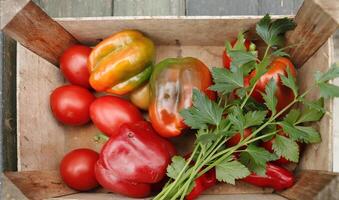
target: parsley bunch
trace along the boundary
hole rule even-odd
[[[171,165],[167,167],[167,174],[171,179],[154,199],[157,200],[184,199],[194,186],[194,180],[208,171],[215,167],[217,180],[231,184],[235,184],[235,180],[243,178],[254,172],[260,175],[265,175],[267,162],[276,160],[281,156],[293,162],[299,162],[299,150],[297,142],[310,143],[317,143],[322,141],[320,135],[313,127],[305,125],[305,123],[318,121],[326,113],[323,107],[324,98],[339,97],[339,87],[327,82],[339,76],[339,66],[333,65],[326,73],[316,72],[316,83],[301,95],[295,80],[288,68],[286,76],[280,75],[282,83],[294,92],[294,100],[279,112],[275,109],[278,101],[275,95],[277,85],[273,79],[268,83],[263,94],[265,105],[257,105],[250,97],[260,77],[267,72],[272,56],[286,56],[283,46],[284,40],[284,33],[294,28],[295,24],[292,20],[285,18],[272,21],[268,14],[256,25],[256,32],[268,46],[262,59],[258,59],[258,54],[255,50],[246,51],[244,44],[244,35],[240,32],[237,43],[232,47],[227,41],[226,46],[227,53],[232,57],[231,69],[219,68],[213,68],[212,73],[215,84],[209,88],[218,92],[219,98],[217,102],[212,101],[198,90],[193,90],[193,106],[180,112],[186,124],[193,129],[196,129],[196,137],[195,146],[191,155],[187,160],[180,156],[173,156]],[[275,137],[272,147],[275,152],[272,153],[255,144],[261,140],[267,140]],[[315,88],[319,88],[321,97],[315,101],[307,101],[304,97]],[[241,140],[237,145],[227,148],[225,143],[238,132],[241,136]],[[257,74],[251,81],[248,87],[244,85],[244,77],[255,69]],[[243,138],[245,128],[251,128],[253,132],[250,136]],[[304,105],[303,112],[292,107],[298,103]],[[229,99],[230,94],[235,90],[239,99]],[[277,134],[281,129],[289,136],[287,137]],[[234,153],[239,153],[239,158],[235,158]],[[286,116],[281,118],[287,112]]]

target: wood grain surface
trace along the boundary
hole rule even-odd
[[[49,99],[51,92],[57,87],[64,84],[64,80],[58,68],[19,44],[17,50],[17,100],[17,116],[18,152],[18,171],[24,171],[37,170],[58,169],[59,163],[65,153],[64,144],[64,134],[65,130],[64,126],[58,123],[53,116],[50,110]]]
[[[287,51],[289,53],[293,61],[297,66],[301,66],[323,45],[331,35],[333,35],[339,25],[339,14],[332,12],[327,12],[329,5],[323,6],[315,1],[310,0],[303,3],[296,16],[295,19],[297,26],[294,30],[287,33],[286,38],[286,45],[297,45]],[[339,6],[337,0],[325,0],[334,7]],[[318,0],[321,2],[324,0]],[[339,13],[339,7],[338,10]]]
[[[77,193],[77,192],[69,188],[62,180],[60,176],[58,171],[48,170],[50,171],[37,171],[15,172],[5,172],[5,176],[12,182],[13,182],[16,186],[28,199],[33,200],[40,200],[48,198],[53,197],[64,195]]]

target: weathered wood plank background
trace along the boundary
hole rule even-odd
[[[176,16],[185,15],[216,15],[220,16],[225,15],[262,15],[266,13],[275,14],[295,14],[303,0],[208,0],[114,0],[34,0],[34,2],[41,6],[51,17],[76,17],[99,16],[136,16],[149,16],[162,15],[167,16],[172,15]],[[0,105],[0,126],[2,131],[0,139],[0,144],[2,147],[1,152],[4,159],[1,163],[0,168],[7,170],[16,170],[16,118],[16,92],[15,94],[16,82],[15,78],[16,70],[16,58],[15,56],[16,46],[15,42],[2,34],[0,34],[0,79],[0,97],[3,101]],[[334,170],[339,171],[339,125],[334,128],[334,162]],[[334,116],[335,124],[339,124],[339,100],[335,100]],[[335,55],[336,61],[339,61],[339,33],[337,33],[335,39]]]

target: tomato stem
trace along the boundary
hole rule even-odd
[[[102,143],[104,143],[108,141],[109,139],[109,137],[102,133],[97,134],[94,138],[93,138],[95,142]]]

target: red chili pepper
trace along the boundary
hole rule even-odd
[[[197,198],[199,196],[206,190],[215,185],[217,182],[215,171],[215,169],[211,169],[206,173],[202,175],[195,180],[195,185],[191,192],[186,196],[186,200],[193,200]]]
[[[125,124],[121,126],[118,134],[111,136],[107,143],[103,147],[100,154],[99,160],[96,165],[95,172],[98,182],[105,188],[113,192],[132,197],[145,197],[151,194],[151,184],[160,181],[165,176],[167,167],[171,160],[171,156],[175,154],[175,148],[167,141],[159,136],[148,122],[142,121],[135,123]]]
[[[270,187],[276,190],[283,190],[293,186],[294,182],[294,178],[293,174],[284,168],[270,163],[267,163],[266,168],[266,176],[261,176],[254,173],[253,173],[242,180],[246,182],[257,186],[264,187]]]

